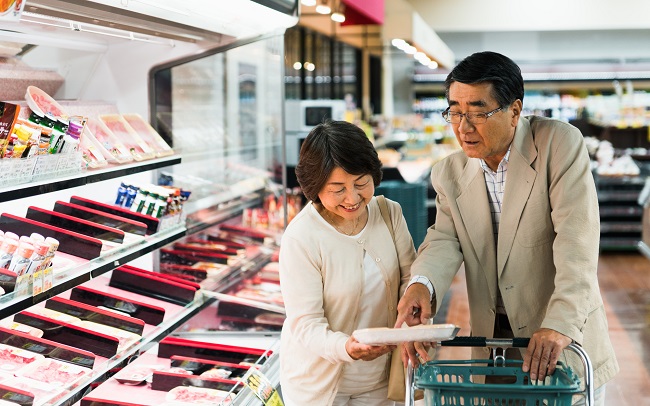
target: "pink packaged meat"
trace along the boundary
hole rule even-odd
[[[166,398],[167,402],[175,404],[210,404],[215,405],[217,404],[228,405],[232,403],[228,396],[229,392],[213,389],[185,386],[180,386],[174,388],[167,393]]]
[[[3,344],[0,344],[0,371],[4,371],[14,373],[31,364],[44,358],[42,355],[33,352]]]
[[[124,163],[133,161],[133,157],[126,146],[106,127],[102,121],[94,118],[90,118],[87,123],[84,132],[84,136],[93,137],[102,148],[100,150],[106,159],[113,162]]]
[[[136,161],[140,161],[153,158],[155,157],[155,152],[147,143],[143,141],[139,134],[133,130],[133,129],[123,117],[117,114],[109,114],[105,115],[100,115],[99,119],[126,147]]]
[[[171,155],[175,152],[156,131],[153,127],[138,114],[126,114],[121,115],[132,128],[142,139],[146,143],[154,150],[158,157]]]
[[[79,380],[82,377],[90,374],[92,370],[88,368],[83,367],[69,363],[48,358],[44,358],[35,362],[17,372],[16,375],[20,378],[27,378],[36,381],[52,385],[56,387],[67,387]]]

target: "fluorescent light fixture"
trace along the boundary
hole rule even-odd
[[[315,11],[320,14],[326,15],[330,14],[332,10],[327,1],[328,0],[322,0],[320,4],[317,5]]]
[[[331,14],[331,19],[336,22],[341,23],[345,22],[345,15],[337,11]]]
[[[315,6],[316,4],[316,0],[301,0],[301,4],[305,6]]]

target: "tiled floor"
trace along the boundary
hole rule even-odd
[[[636,253],[603,253],[599,261],[599,281],[608,316],[609,326],[609,334],[615,348],[621,371],[607,386],[605,405],[610,406],[650,406],[650,259]],[[467,296],[464,283],[464,275],[461,271],[452,285],[446,320],[462,327],[459,335],[469,335]],[[457,350],[443,347],[440,357],[456,358]]]

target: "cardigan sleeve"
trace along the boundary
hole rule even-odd
[[[314,247],[308,247],[310,238],[296,238],[286,233],[282,238],[279,261],[281,287],[287,315],[284,327],[289,329],[293,338],[309,350],[332,363],[352,362],[353,360],[347,352],[345,346],[349,336],[341,332],[333,332],[324,313],[323,292],[323,277],[321,273],[321,262]]]

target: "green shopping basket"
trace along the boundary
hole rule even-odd
[[[555,372],[543,381],[530,380],[529,374],[522,371],[523,360],[506,360],[503,355],[497,355],[495,349],[502,349],[514,347],[527,347],[529,339],[487,339],[480,337],[458,337],[452,340],[439,343],[446,346],[484,346],[493,348],[495,360],[438,360],[430,361],[417,368],[414,373],[410,363],[406,377],[407,391],[405,405],[412,406],[413,392],[417,389],[424,390],[424,398],[427,406],[445,406],[449,405],[482,406],[492,405],[497,406],[570,406],[574,395],[583,395],[588,405],[593,405],[592,367],[587,355],[581,347],[573,344],[566,348],[577,353],[585,368],[585,384],[583,389],[579,378],[570,367],[561,362],[557,364]],[[488,377],[497,377],[494,381],[499,381],[498,377],[510,378],[508,383],[476,383]]]

